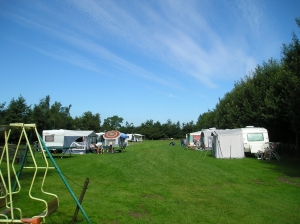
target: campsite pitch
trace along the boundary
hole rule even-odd
[[[85,179],[89,177],[89,185],[83,200],[82,206],[89,217],[92,223],[212,223],[298,223],[300,219],[300,180],[299,161],[285,158],[280,162],[276,160],[268,161],[258,160],[254,157],[239,159],[217,159],[208,154],[205,158],[200,156],[200,152],[183,148],[177,140],[175,146],[169,146],[169,141],[145,141],[132,144],[126,147],[126,152],[111,154],[105,153],[101,155],[95,154],[74,155],[64,158],[54,158],[76,196],[79,198]],[[60,204],[59,209],[46,219],[47,223],[70,223],[77,206],[56,170],[49,170],[45,185],[45,189],[58,195]],[[32,176],[29,170],[24,170],[20,178],[23,184],[21,192],[13,198],[26,217],[30,217],[41,212],[41,205],[29,198],[27,191],[30,185]],[[87,223],[82,213],[79,211],[76,223]],[[35,186],[35,197],[42,196],[39,186]],[[37,160],[43,160],[37,152],[35,156]],[[38,179],[42,180],[42,174],[38,174]],[[30,165],[30,157],[27,161]]]

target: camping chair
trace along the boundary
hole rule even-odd
[[[256,154],[255,152],[255,156],[256,156],[258,160],[262,160],[264,155],[264,152],[260,150],[259,151],[258,150]]]
[[[90,150],[91,148],[92,152],[97,152],[97,148],[99,148],[93,143],[90,144]]]
[[[265,142],[263,146],[263,152],[262,150],[258,150],[255,154],[255,156],[256,156],[258,160],[260,160],[264,159],[265,151],[268,150],[269,150],[269,146],[270,144],[269,142]],[[247,144],[248,146],[248,143],[245,143],[245,145]],[[250,150],[250,145],[249,148]]]
[[[187,149],[195,150],[196,149],[194,143],[190,144],[188,144],[188,141],[185,146],[186,149],[189,150]]]
[[[275,142],[271,143],[270,144],[270,150],[268,152],[269,156],[268,159],[271,160],[274,156],[279,162],[281,158],[279,157],[281,156],[279,156],[277,151],[279,147],[279,143],[273,143]]]
[[[185,146],[185,142],[183,138],[181,141],[181,146]]]
[[[266,143],[265,142],[264,147],[262,150],[258,150],[255,154],[255,156],[256,156],[258,160],[262,160],[264,157],[264,151],[267,150],[268,150],[268,145],[270,144]],[[251,152],[251,148],[249,144],[250,143],[244,143],[244,152]]]
[[[202,144],[200,148],[200,150],[201,152],[199,157],[203,156],[201,155],[204,154],[204,159],[206,157],[207,153],[207,152],[212,150],[212,148],[206,147],[205,144]]]

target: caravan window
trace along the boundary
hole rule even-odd
[[[249,142],[260,141],[264,141],[264,138],[263,133],[249,133],[248,135],[247,133],[247,138]]]
[[[54,142],[54,135],[47,135],[49,136],[45,136],[45,142]]]

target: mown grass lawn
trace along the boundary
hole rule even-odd
[[[184,150],[180,145],[178,140],[176,146],[169,146],[169,141],[143,141],[145,142],[132,144],[126,148],[126,152],[100,155],[95,154],[73,155],[69,158],[55,158],[56,163],[67,180],[75,195],[79,198],[85,179],[89,177],[89,185],[83,200],[82,206],[92,223],[212,223],[299,223],[300,217],[300,179],[299,160],[284,158],[280,162],[276,160],[268,161],[257,160],[253,157],[241,159],[217,159],[211,156],[209,152],[205,159],[199,151]],[[45,190],[58,194],[60,201],[59,210],[46,219],[47,223],[69,223],[72,219],[76,206],[74,201],[57,172],[53,170],[49,170],[45,186]],[[32,216],[38,214],[44,209],[42,204],[29,199],[26,192],[30,185],[32,170],[24,170],[21,176],[22,190],[14,199],[23,212],[24,216]],[[76,223],[87,223],[83,214],[79,211]],[[34,191],[36,196],[43,197],[37,185]],[[37,152],[35,157],[40,164],[44,161]],[[42,172],[37,178],[42,180]]]

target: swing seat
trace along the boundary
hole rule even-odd
[[[41,218],[42,217],[35,217],[31,218],[23,218],[19,219],[24,223],[35,224],[40,224]]]
[[[7,216],[10,212],[11,210],[10,208],[6,208],[5,210],[0,211],[0,216],[3,216],[7,218]],[[0,198],[0,208],[5,208],[6,206],[6,198]]]
[[[33,217],[46,217],[50,215],[56,211],[58,209],[59,205],[58,198],[55,197],[54,199],[47,203],[47,207],[45,211],[40,214],[36,216]]]
[[[8,216],[11,212],[11,208],[7,208],[1,211],[0,212],[0,218],[1,216],[6,218],[7,220],[8,218]],[[6,200],[2,198],[0,200],[1,207],[5,207]],[[20,214],[21,216],[22,214],[22,213],[20,209],[18,208],[14,208],[14,210],[17,210]],[[3,204],[4,202],[4,206],[2,206]]]
[[[7,220],[8,219],[7,215],[11,212],[11,209],[10,208],[6,208],[5,210],[0,211],[0,216],[4,216]]]

